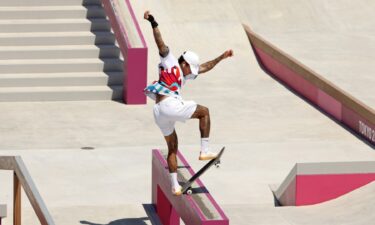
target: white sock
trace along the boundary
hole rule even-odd
[[[209,150],[209,138],[201,138],[201,152],[203,153],[207,153]]]
[[[172,187],[176,187],[180,185],[179,184],[177,178],[177,173],[170,173],[171,179]]]

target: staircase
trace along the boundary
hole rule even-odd
[[[93,100],[122,100],[123,84],[123,61],[120,55],[120,51],[115,42],[115,38],[112,32],[100,0],[0,0],[0,102],[27,101],[70,101]]]

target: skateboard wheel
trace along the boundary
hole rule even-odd
[[[186,193],[189,195],[193,194],[192,193],[192,190],[190,189],[188,189]]]

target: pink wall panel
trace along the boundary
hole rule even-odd
[[[160,220],[163,225],[180,225],[180,218],[178,214],[174,208],[172,206],[163,192],[160,188],[161,187],[157,187],[157,199],[156,210]]]
[[[126,72],[124,79],[128,85],[124,86],[124,99],[127,104],[147,104],[146,96],[143,91],[147,84],[147,75],[145,78],[144,74],[147,74],[147,48],[134,48],[128,50],[127,60],[127,64],[125,68]]]
[[[341,121],[342,117],[342,104],[338,101],[332,97],[321,90],[318,90],[318,100],[317,102],[318,106],[325,110],[326,112],[334,117],[338,120]]]
[[[336,198],[356,189],[369,183],[375,180],[375,174],[345,174],[313,175],[297,175],[296,182],[296,206],[316,204]]]
[[[280,63],[276,60],[267,54],[262,51],[261,49],[255,48],[257,53],[266,69],[270,71],[273,75],[277,77],[299,93],[314,103],[318,103],[317,102],[318,89],[313,85],[304,79],[304,78],[297,74],[286,66]]]

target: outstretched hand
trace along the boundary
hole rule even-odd
[[[146,11],[145,11],[144,15],[144,19],[148,20],[149,19],[150,11],[148,10]]]
[[[229,57],[232,57],[233,55],[233,50],[232,49],[225,51],[223,54],[223,59],[225,59]]]
[[[144,19],[148,20],[150,22],[153,29],[158,27],[158,23],[156,22],[154,17],[152,16],[154,15],[151,15],[149,10],[148,10],[146,11],[145,11],[144,15]]]

